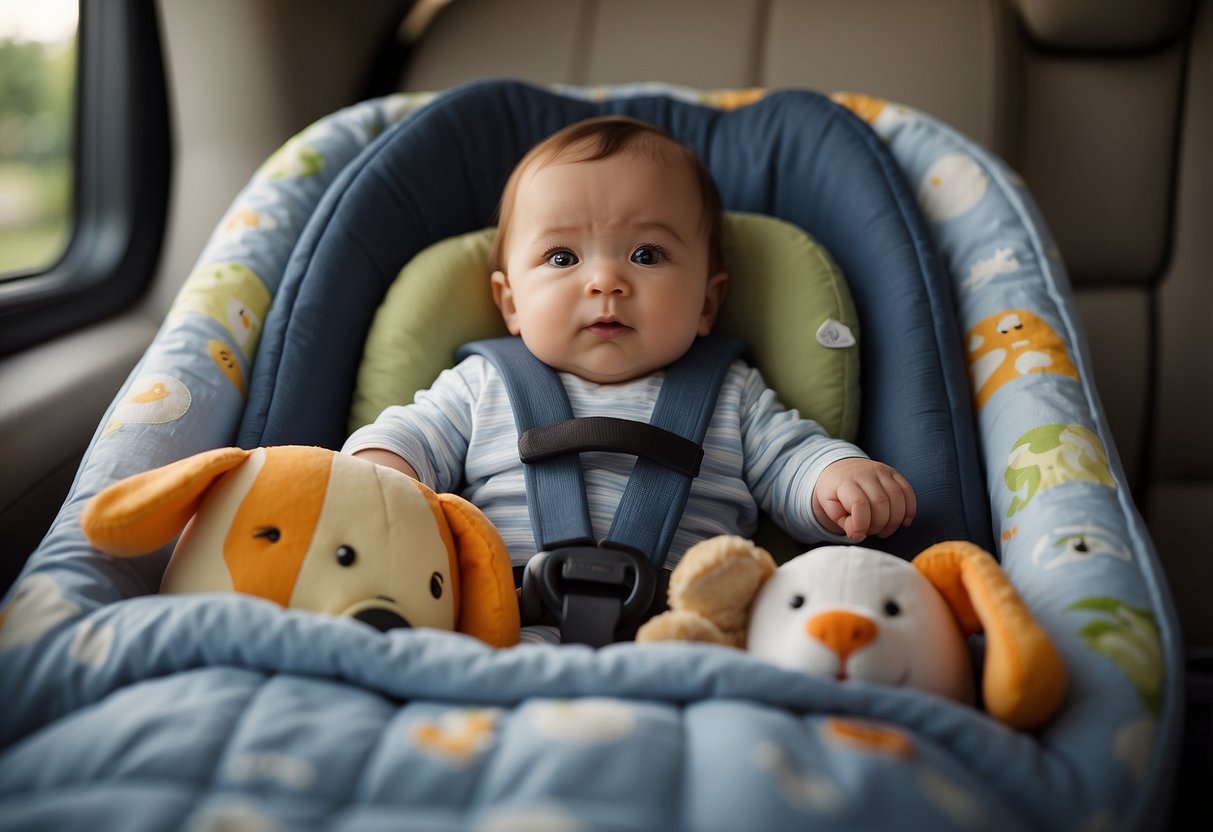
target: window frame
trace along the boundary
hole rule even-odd
[[[7,276],[0,284],[0,355],[5,355],[117,313],[134,303],[148,289],[158,261],[166,224],[171,174],[171,137],[166,86],[156,7],[154,0],[81,0],[78,25],[74,131],[71,233],[61,259],[43,271]]]

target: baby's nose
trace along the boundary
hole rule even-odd
[[[619,270],[612,265],[603,265],[593,270],[591,277],[586,286],[587,294],[592,296],[605,295],[625,295],[630,294],[630,285]]]

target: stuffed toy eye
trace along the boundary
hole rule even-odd
[[[275,527],[266,527],[257,530],[252,534],[256,538],[260,538],[266,540],[271,543],[277,543],[281,536],[280,530]]]
[[[806,600],[804,595],[800,594],[795,594],[789,601],[789,606],[793,609],[797,609],[803,606]]]
[[[352,566],[356,558],[356,553],[354,549],[347,545],[341,545],[336,551],[336,557],[338,564],[344,567]]]
[[[443,578],[441,574],[435,571],[430,578],[430,589],[432,596],[436,599],[441,598],[443,590]]]
[[[901,609],[895,600],[889,599],[884,603],[884,611],[887,616],[892,617],[896,617],[901,613]]]

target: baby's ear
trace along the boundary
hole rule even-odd
[[[728,280],[728,273],[721,271],[709,276],[706,284],[704,302],[698,332],[699,336],[706,336],[710,333],[720,309],[727,294]]]
[[[491,286],[493,299],[500,311],[507,328],[511,335],[520,335],[520,330],[517,323],[517,314],[512,292],[508,277],[503,271],[497,270],[491,274]]]

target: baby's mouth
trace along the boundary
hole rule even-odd
[[[632,331],[632,328],[616,320],[611,319],[597,321],[584,328],[588,332],[599,337],[608,339],[618,337],[628,332]]]

